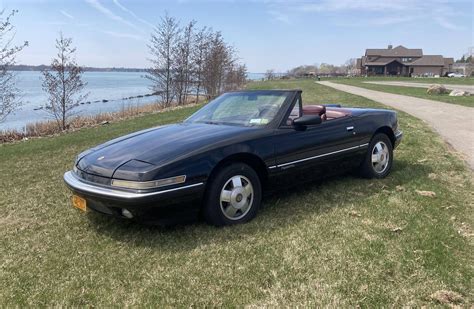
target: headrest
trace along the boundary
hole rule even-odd
[[[317,115],[321,116],[326,113],[326,107],[322,105],[304,105],[303,108],[303,115]]]

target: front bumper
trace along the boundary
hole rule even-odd
[[[394,149],[397,148],[403,138],[403,133],[402,131],[399,131],[395,132],[395,138]]]
[[[88,208],[101,213],[122,217],[121,210],[126,209],[132,213],[135,217],[154,213],[160,216],[166,214],[175,212],[179,213],[186,210],[196,210],[197,206],[193,204],[201,201],[204,191],[204,182],[190,184],[164,189],[152,191],[128,190],[122,190],[85,181],[80,178],[72,171],[69,171],[64,174],[64,181],[74,194],[78,195],[86,199]]]

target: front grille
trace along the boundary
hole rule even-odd
[[[112,183],[111,182],[110,178],[94,175],[86,173],[80,170],[77,170],[77,173],[76,173],[78,177],[88,182],[90,182],[105,185],[109,185]]]

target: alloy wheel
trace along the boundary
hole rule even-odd
[[[384,173],[387,168],[388,168],[390,157],[389,149],[385,143],[381,141],[378,141],[374,146],[371,157],[372,166],[375,172],[379,174],[380,174]]]
[[[231,220],[238,220],[244,217],[250,210],[252,206],[254,197],[254,192],[253,185],[247,177],[241,175],[237,175],[230,178],[224,185],[221,190],[220,199],[220,206],[221,210],[225,217]]]

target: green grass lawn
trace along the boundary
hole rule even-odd
[[[431,306],[439,303],[429,295],[440,290],[459,294],[458,304],[469,307],[473,298],[472,230],[473,218],[472,174],[462,162],[449,152],[445,144],[422,122],[403,113],[398,114],[405,137],[395,156],[393,172],[384,180],[369,180],[347,175],[285,191],[264,200],[262,209],[256,219],[248,224],[224,228],[216,228],[200,223],[166,229],[143,226],[90,213],[85,215],[70,206],[70,193],[62,182],[62,174],[71,168],[75,155],[84,149],[129,132],[152,126],[181,120],[194,111],[194,107],[122,121],[55,137],[37,139],[0,146],[0,222],[0,306],[169,306],[239,306],[246,305],[272,307],[291,306],[359,306],[370,307]],[[341,102],[347,105],[381,107],[377,103],[315,84],[313,80],[249,84],[251,88],[303,88],[305,102]],[[421,196],[416,190],[436,192],[436,197]]]
[[[330,81],[341,83],[373,90],[411,96],[454,104],[456,104],[470,107],[474,107],[474,96],[453,97],[448,94],[438,95],[431,95],[426,93],[427,89],[423,88],[409,87],[402,86],[382,85],[365,83],[369,81],[402,81],[434,83],[455,84],[454,82],[459,80],[461,84],[474,84],[474,79],[472,78],[465,79],[461,78],[442,78],[444,79],[436,78],[416,78],[409,79],[399,78],[356,78],[341,78],[339,79],[331,79]]]

